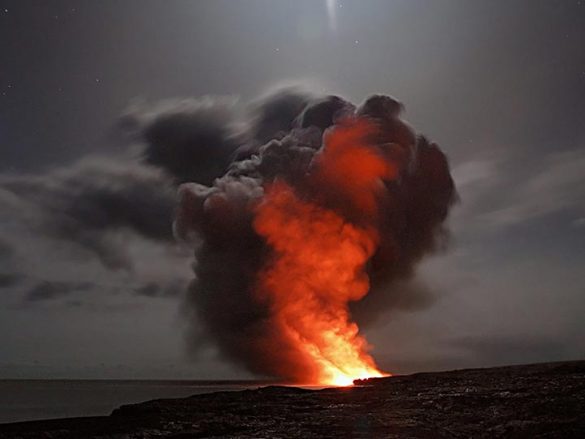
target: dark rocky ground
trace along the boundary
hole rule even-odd
[[[109,416],[30,422],[0,425],[0,438],[204,438],[321,438],[325,437],[402,438],[585,438],[585,361],[580,361],[420,374],[370,380],[352,388],[327,389],[316,391],[282,387],[269,387],[238,392],[224,392],[179,399],[155,400],[139,404],[123,406]]]

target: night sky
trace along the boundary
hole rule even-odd
[[[406,105],[405,118],[440,145],[449,158],[460,199],[449,219],[451,238],[448,248],[423,262],[416,277],[434,293],[425,307],[394,309],[365,330],[381,368],[398,372],[585,358],[585,97],[585,1],[350,0],[248,0],[244,1],[132,0],[0,0],[0,378],[244,378],[250,375],[220,357],[212,344],[203,339],[195,358],[186,354],[181,294],[191,277],[192,253],[168,239],[172,231],[162,212],[172,212],[174,193],[162,191],[159,176],[141,162],[141,140],[129,133],[128,115],[152,115],[182,100],[217,94],[241,107],[278,86],[295,84],[321,94],[337,94],[358,103],[372,93],[392,94]]]

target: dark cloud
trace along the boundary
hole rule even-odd
[[[171,175],[177,183],[192,182],[211,185],[215,179],[224,175],[235,154],[239,159],[249,157],[270,140],[282,138],[294,128],[303,124],[322,125],[327,118],[332,119],[327,113],[344,101],[334,96],[318,102],[317,106],[304,116],[304,123],[300,119],[307,105],[317,99],[312,93],[299,85],[275,90],[249,104],[245,113],[234,98],[209,96],[198,99],[172,100],[152,105],[140,104],[131,108],[120,118],[119,125],[133,140],[143,143],[143,157],[146,163],[163,169]]]
[[[146,163],[162,168],[166,171],[179,183],[191,181],[210,185],[216,177],[223,175],[239,142],[236,132],[236,117],[235,100],[228,98],[207,98],[164,102],[151,106],[140,106],[131,109],[119,120],[122,128],[132,133],[137,140],[144,142],[144,159]]]
[[[7,288],[15,286],[21,283],[24,278],[22,275],[13,273],[0,273],[0,288]]]
[[[355,110],[354,106],[349,102],[337,96],[329,96],[315,100],[306,106],[300,117],[299,125],[303,128],[315,127],[323,131],[334,124],[337,120],[345,115],[350,114]]]
[[[137,295],[147,297],[153,298],[158,297],[178,297],[184,294],[187,286],[184,282],[180,281],[176,281],[164,284],[164,283],[155,282],[153,281],[134,289],[134,291]]]
[[[243,144],[239,146],[233,157],[236,163],[250,158],[254,155],[258,155],[260,148],[274,140],[281,140],[290,134],[290,131],[301,126],[301,117],[304,110],[317,98],[312,92],[300,86],[291,86],[280,89],[276,89],[249,105],[247,114],[244,118],[243,131]]]
[[[88,291],[95,286],[89,282],[56,282],[44,281],[36,285],[29,290],[25,297],[25,301],[30,302],[41,302],[63,297],[75,292]]]
[[[131,269],[132,263],[124,247],[118,244],[110,233],[116,231],[130,231],[151,240],[169,242],[173,240],[171,223],[175,205],[175,190],[167,179],[156,169],[142,165],[103,159],[85,159],[68,168],[58,169],[43,174],[31,175],[1,176],[0,181],[0,194],[6,202],[6,215],[15,221],[27,224],[30,231],[62,241],[73,243],[96,255],[103,264],[112,269]]]
[[[298,118],[307,105],[315,98],[309,91],[300,86],[292,86],[278,89],[253,103],[251,107],[251,120],[250,135],[261,145],[273,139],[284,137],[293,128],[299,124]]]

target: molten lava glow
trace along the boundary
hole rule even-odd
[[[376,224],[378,191],[383,190],[382,180],[394,178],[395,172],[385,159],[365,140],[374,127],[364,121],[354,121],[342,126],[329,134],[324,149],[314,164],[310,178],[320,188],[335,187],[344,204],[343,211],[351,212],[352,217],[359,216],[360,221],[349,222],[337,209],[330,208],[316,195],[314,200],[302,199],[290,185],[277,181],[266,187],[265,197],[255,210],[254,229],[266,240],[274,253],[260,274],[258,281],[258,298],[269,304],[271,324],[282,334],[283,344],[291,348],[298,364],[309,365],[298,370],[292,378],[300,382],[342,386],[351,385],[354,379],[384,376],[368,353],[369,346],[350,317],[348,303],[362,299],[369,291],[369,279],[365,271],[365,265],[376,250],[378,239]]]

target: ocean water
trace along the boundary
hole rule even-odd
[[[248,381],[161,381],[115,380],[0,380],[0,423],[56,418],[109,415],[113,410],[121,405],[141,402],[154,399],[187,397],[191,395],[223,391],[234,391],[260,387],[269,383]]]

